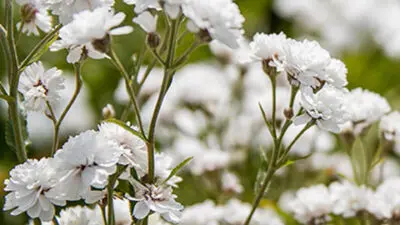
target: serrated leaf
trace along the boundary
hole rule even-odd
[[[122,121],[113,118],[105,120],[105,122],[113,123],[117,125],[118,125],[124,129],[128,131],[134,135],[138,137],[144,141],[146,141],[146,140],[141,133],[135,130]]]
[[[369,172],[368,159],[367,153],[363,143],[360,137],[357,137],[352,147],[351,154],[351,161],[354,172],[355,178],[358,184],[364,184],[367,182],[368,172]]]
[[[163,185],[164,184],[174,176],[181,169],[194,158],[192,157],[190,157],[186,159],[179,164],[173,169],[172,170],[168,177],[163,181]]]

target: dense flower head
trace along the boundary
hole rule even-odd
[[[132,184],[134,185],[135,189],[135,198],[127,196],[129,200],[137,202],[134,208],[133,216],[138,219],[143,219],[152,211],[159,214],[166,220],[173,223],[179,223],[181,215],[181,211],[183,210],[183,206],[179,203],[175,201],[176,195],[172,194],[172,188],[169,186],[158,186],[150,184],[142,184],[136,181],[132,180]]]
[[[94,11],[97,8],[105,7],[109,8],[114,4],[114,0],[41,0],[45,5],[51,9],[52,13],[59,16],[59,19],[62,24],[67,24],[73,20],[74,15],[86,10]]]
[[[389,140],[394,140],[400,137],[400,112],[396,111],[394,111],[389,114],[384,116],[383,116],[380,122],[380,129],[384,134],[386,139]]]
[[[296,219],[300,222],[306,224],[312,222],[313,220],[317,220],[321,219],[324,220],[328,220],[327,215],[332,211],[333,203],[331,196],[327,187],[323,185],[317,185],[306,188],[302,188],[296,192],[296,196],[293,201],[289,203],[290,210],[294,213]]]
[[[132,32],[132,27],[128,26],[116,27],[121,24],[125,18],[125,14],[121,12],[114,14],[113,10],[112,10],[107,7],[101,7],[103,8],[98,8],[93,11],[86,10],[74,15],[73,20],[62,28],[60,31],[60,39],[53,43],[51,47],[51,51],[57,51],[65,48],[69,50],[67,61],[70,63],[75,63],[87,56],[96,59],[106,58],[110,47],[111,35],[122,35]]]
[[[22,33],[26,33],[28,35],[33,34],[37,36],[39,35],[39,29],[46,33],[50,31],[52,26],[52,19],[48,12],[46,7],[42,3],[40,0],[18,0],[16,1],[21,7],[21,19],[23,20],[17,23],[17,27]]]
[[[301,102],[301,106],[305,109],[305,113],[295,118],[294,122],[296,125],[310,122],[311,120],[315,120],[318,126],[322,129],[333,132],[338,133],[340,129],[339,125],[347,121],[349,116],[345,106],[344,94],[343,91],[330,86],[326,86],[315,94],[313,93],[306,93],[302,94]]]
[[[24,98],[23,104],[28,111],[44,111],[47,107],[47,102],[52,105],[56,104],[60,97],[60,92],[64,87],[64,79],[61,75],[62,71],[54,67],[46,71],[43,65],[40,61],[30,65],[22,72],[18,89],[22,94]]]
[[[212,39],[215,39],[232,48],[238,48],[239,46],[238,40],[240,39],[243,33],[242,26],[245,19],[241,14],[237,5],[231,0],[205,0],[201,1],[189,1],[182,5],[183,14],[191,20],[188,23],[188,28],[193,32],[198,32],[203,31],[211,36]]]
[[[98,200],[99,199],[92,199],[97,197],[102,198],[101,192],[98,196],[90,190],[93,187],[99,189],[104,188],[108,183],[108,176],[116,172],[116,165],[120,159],[122,151],[115,142],[107,140],[104,136],[95,131],[89,130],[69,139],[60,150],[57,151],[54,157],[58,165],[58,170],[63,173],[63,177],[61,181],[61,186],[66,190],[64,190],[69,200],[78,200],[82,198],[90,202]]]
[[[270,60],[269,66],[276,66],[276,64],[280,65],[283,62],[285,55],[284,49],[288,43],[288,39],[287,39],[285,34],[281,32],[282,33],[276,34],[270,34],[258,33],[254,35],[253,40],[250,44],[251,53],[256,59],[261,60]]]
[[[56,186],[58,182],[59,177],[55,168],[55,162],[51,159],[43,158],[40,160],[30,159],[23,164],[16,166],[10,173],[10,178],[4,182],[6,186],[4,190],[10,192],[6,197],[5,201],[4,210],[13,210],[10,215],[18,215],[25,211],[32,218],[39,218],[43,221],[51,221],[55,214],[55,209],[54,205],[63,206],[66,204],[65,198]]]
[[[390,112],[391,108],[387,100],[383,97],[376,93],[366,90],[359,88],[357,88],[352,90],[347,94],[346,99],[346,107],[351,116],[350,119],[353,127],[354,133],[361,133],[362,129],[381,119],[386,113]]]

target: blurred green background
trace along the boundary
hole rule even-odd
[[[400,101],[400,64],[398,60],[386,57],[380,47],[372,43],[357,51],[347,52],[345,51],[336,56],[344,61],[348,68],[349,88],[362,87],[386,96],[394,109],[399,109]],[[246,35],[249,39],[257,32],[273,33],[283,31],[290,37],[300,37],[304,35],[303,31],[295,26],[294,21],[281,18],[273,9],[273,0],[235,0],[246,20],[244,27]],[[97,119],[101,119],[101,109],[108,103],[113,101],[114,92],[120,78],[120,74],[111,64],[108,60],[88,60],[83,67],[83,79],[90,92],[91,106],[97,114]],[[7,118],[7,113],[3,106],[0,114],[2,119],[0,126],[0,208],[4,199],[3,182],[8,176],[8,172],[17,162],[14,152],[7,147],[4,140],[4,123]],[[144,35],[140,29],[136,29],[132,34],[115,38],[113,44],[125,65],[129,65],[132,54],[142,50]],[[65,62],[66,51],[50,52],[43,55],[42,60],[49,66],[55,66],[65,71],[72,71],[73,67]],[[18,43],[18,54],[22,60],[39,40],[39,37],[26,36],[22,35]],[[202,47],[191,56],[191,62],[210,59],[212,55],[207,47]],[[8,212],[1,212],[0,217],[0,224],[23,224],[23,218],[8,217]],[[133,16],[132,7],[117,1],[116,9],[124,12],[128,15],[125,23],[130,23]],[[31,149],[29,151],[29,157],[41,157],[48,149]],[[6,77],[3,52],[0,56],[0,77]],[[0,17],[3,24],[4,6],[4,0],[0,0],[1,6]],[[18,21],[19,9],[16,5],[15,20]],[[249,186],[254,178],[255,173],[249,181]]]

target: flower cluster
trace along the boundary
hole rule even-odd
[[[10,192],[6,198],[5,210],[15,209],[11,214],[16,215],[26,211],[31,218],[39,218],[43,221],[51,221],[55,214],[54,205],[63,206],[69,201],[85,200],[88,204],[99,202],[107,196],[105,188],[109,185],[110,176],[116,174],[125,178],[117,171],[117,167],[135,168],[137,174],[143,176],[147,168],[147,153],[144,148],[144,142],[128,130],[118,125],[110,123],[102,123],[99,127],[99,131],[89,130],[69,139],[56,153],[53,158],[44,158],[39,161],[35,160],[30,160],[14,168],[10,174],[10,179],[5,181],[6,185],[5,190]],[[159,207],[150,207],[147,212],[152,211],[168,215],[164,217],[172,222],[179,222],[179,213],[182,208],[179,203],[173,201],[174,197],[170,184],[176,187],[176,182],[180,181],[179,177],[174,176],[170,178],[171,182],[163,182],[171,172],[170,161],[165,155],[157,155],[157,170],[156,174],[159,187],[149,186],[149,191],[137,191],[135,201],[139,202],[135,205],[138,207],[148,202],[147,194],[151,194],[151,199],[164,201],[169,198],[178,206],[170,205],[163,205]],[[133,212],[135,217],[141,219],[143,214],[138,214],[137,209]],[[133,179],[130,173],[123,175],[129,179]],[[143,185],[136,181],[142,187],[149,184]]]

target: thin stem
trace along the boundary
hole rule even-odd
[[[150,52],[151,52],[155,59],[157,59],[157,60],[160,64],[164,66],[165,64],[164,60],[163,60],[159,54],[158,54],[156,49],[154,48],[152,48],[147,45],[148,48]]]
[[[111,60],[115,66],[119,69],[124,78],[127,91],[131,101],[134,107],[136,117],[139,128],[144,138],[145,137],[146,139],[146,136],[140,114],[140,110],[137,99],[136,100],[136,95],[132,87],[131,82],[132,82],[127,72],[116,54],[112,49],[111,52]]]
[[[46,100],[46,104],[49,111],[50,115],[46,115],[52,120],[53,124],[53,126],[55,126],[57,122],[57,121],[54,111],[51,106],[49,102],[47,101]]]
[[[146,69],[146,70],[142,78],[139,83],[138,90],[137,88],[137,93],[140,93],[140,91],[142,87],[147,79],[152,70],[156,64],[156,60],[154,60]]]
[[[1,37],[2,41],[2,45],[5,49],[6,56],[8,67],[8,75],[10,84],[10,88],[9,95],[16,101],[10,101],[8,110],[10,121],[11,119],[15,142],[16,153],[18,159],[21,163],[27,160],[26,148],[23,135],[21,119],[19,107],[18,102],[18,86],[20,73],[19,75],[18,70],[18,59],[14,37],[13,16],[13,1],[7,0],[5,6],[6,4],[6,10],[7,34],[4,33],[4,29],[0,29]],[[6,37],[7,42],[3,41]]]
[[[201,45],[201,42],[197,41],[195,41],[179,58],[175,61],[172,67],[173,68],[176,70],[179,66],[184,65],[184,64],[188,59],[189,55]]]
[[[168,51],[166,62],[164,66],[164,75],[161,88],[158,97],[152,117],[149,128],[148,142],[146,143],[148,152],[148,177],[150,182],[153,182],[154,178],[154,163],[155,133],[155,129],[159,113],[164,99],[169,87],[169,84],[172,78],[173,72],[172,74],[169,70],[172,65],[174,58],[175,52],[176,38],[179,22],[173,19],[171,26],[171,31],[168,33],[170,34],[168,40],[169,40]]]
[[[114,209],[113,198],[113,192],[114,190],[113,185],[115,184],[111,183],[107,186],[107,194],[108,212],[108,221],[107,225],[115,225]]]
[[[54,225],[59,225],[59,223],[57,219],[56,218],[55,216],[53,219],[53,221]]]
[[[1,94],[5,95],[9,95],[8,94],[6,90],[1,81],[0,82],[0,90]]]
[[[101,210],[102,214],[102,217],[104,225],[107,225],[107,219],[106,214],[105,205],[100,205]]]
[[[18,68],[18,71],[22,71],[31,61],[36,54],[50,41],[51,41],[61,28],[62,27],[61,25],[57,25],[53,30],[45,35],[35,46],[28,55],[22,62]]]
[[[64,110],[61,115],[54,127],[54,133],[52,151],[51,155],[54,155],[55,151],[58,149],[59,141],[59,133],[60,127],[67,114],[76,100],[81,90],[82,85],[81,74],[81,68],[82,66],[80,62],[79,62],[74,65],[75,73],[75,89],[72,97]]]

